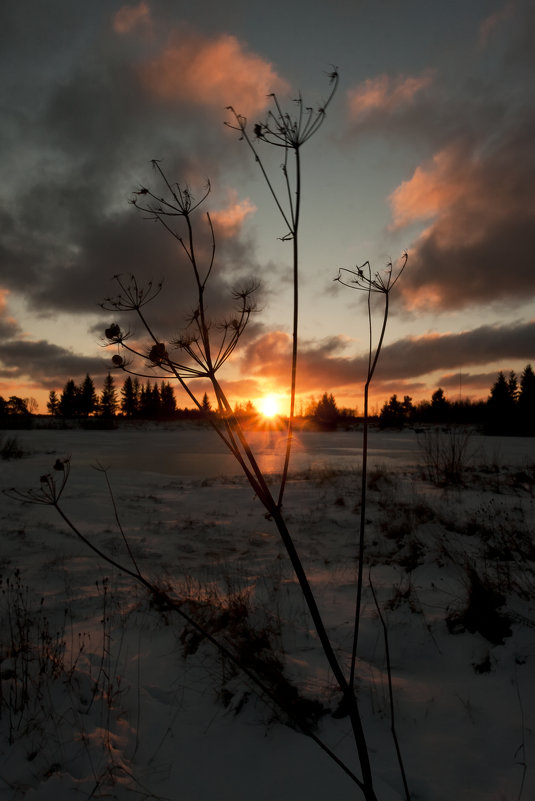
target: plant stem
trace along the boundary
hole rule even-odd
[[[293,236],[293,325],[291,371],[290,408],[286,441],[285,457],[277,505],[281,508],[288,475],[290,458],[293,441],[293,434],[295,411],[296,381],[297,373],[298,339],[299,289],[299,244],[298,240],[301,194],[301,172],[300,151],[297,147],[295,151],[296,165],[296,192],[295,208],[292,216]]]

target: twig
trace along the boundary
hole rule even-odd
[[[383,615],[380,608],[371,578],[371,571],[368,578],[376,609],[382,626],[384,639],[387,671],[391,727],[392,736],[394,743],[403,784],[406,801],[411,801],[405,770],[395,724],[395,716],[390,655],[388,631]]]

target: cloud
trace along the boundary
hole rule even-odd
[[[138,28],[149,28],[151,23],[150,10],[146,2],[140,2],[137,6],[126,5],[121,7],[114,15],[112,25],[114,31],[118,34],[127,34]]]
[[[21,334],[21,328],[17,321],[8,313],[7,300],[9,294],[8,290],[0,288],[0,345],[4,339],[10,339]]]
[[[348,109],[351,119],[356,120],[374,113],[391,113],[412,104],[416,95],[426,88],[433,82],[434,76],[432,70],[425,70],[420,76],[406,76],[400,75],[393,77],[386,74],[365,80],[362,84],[348,91],[347,96]]]
[[[417,378],[438,370],[451,369],[458,370],[464,366],[483,365],[503,360],[518,360],[533,361],[535,356],[535,320],[525,323],[498,325],[484,325],[466,332],[447,334],[427,334],[417,337],[406,337],[383,348],[378,370],[379,374],[390,378]]]
[[[455,370],[457,385],[460,370],[478,365],[486,365],[501,361],[508,363],[520,361],[535,362],[535,321],[497,326],[485,325],[462,333],[442,334],[431,333],[415,337],[406,337],[383,347],[373,384],[374,395],[397,393],[401,394],[421,391],[426,385],[424,378],[441,370]],[[368,365],[368,354],[347,355],[348,342],[344,337],[336,336],[317,341],[302,341],[298,361],[298,393],[344,392],[353,394],[362,392]],[[242,370],[248,375],[271,384],[272,390],[284,391],[288,385],[292,338],[281,330],[262,334],[246,348],[241,358]]]
[[[215,108],[220,111],[230,104],[239,112],[249,116],[263,111],[268,104],[270,92],[285,94],[289,86],[275,71],[272,65],[260,56],[247,51],[245,47],[235,36],[223,33],[210,39],[200,34],[184,28],[181,32],[172,34],[168,43],[159,55],[145,62],[140,68],[141,81],[147,90],[166,102],[204,106]]]
[[[214,228],[219,235],[228,238],[236,236],[241,230],[244,220],[250,215],[256,212],[256,207],[247,197],[243,200],[239,201],[235,190],[229,190],[228,195],[228,205],[223,209],[211,211],[210,215]]]
[[[399,185],[390,197],[393,216],[393,227],[399,229],[412,223],[433,218],[431,222],[409,248],[409,264],[400,288],[410,308],[459,309],[478,304],[525,302],[535,293],[535,272],[532,266],[535,249],[535,213],[532,175],[535,170],[535,154],[530,133],[534,121],[523,116],[518,117],[517,124],[485,146],[481,142],[457,141],[436,154],[430,162],[417,168],[411,178]]]
[[[413,222],[437,216],[440,211],[462,198],[470,178],[465,173],[467,156],[463,148],[458,145],[453,145],[434,155],[429,165],[417,167],[410,179],[401,183],[389,197],[393,218],[393,228],[403,227]]]
[[[103,376],[109,371],[105,358],[89,357],[75,354],[62,347],[43,340],[35,341],[24,339],[12,340],[0,343],[0,379],[6,380],[23,379],[31,379],[34,385],[47,389],[63,386],[67,378],[83,378],[87,372],[93,376]]]
[[[479,43],[480,47],[485,47],[488,43],[495,31],[513,15],[515,7],[513,0],[508,0],[501,9],[487,16],[481,23],[479,27]]]

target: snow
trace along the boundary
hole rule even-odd
[[[289,725],[283,713],[261,699],[246,677],[235,674],[206,641],[184,657],[188,642],[181,617],[152,605],[145,591],[84,547],[50,506],[23,504],[0,495],[2,595],[0,599],[0,799],[36,801],[85,798],[257,801],[363,797],[356,786],[313,740]],[[422,477],[422,455],[415,433],[371,432],[366,561],[388,630],[397,731],[413,801],[529,801],[534,798],[535,646],[534,440],[471,436],[469,467],[460,486],[437,487]],[[71,457],[71,472],[61,506],[83,533],[116,560],[132,566],[116,522],[104,474],[92,466],[106,466],[124,531],[142,572],[166,590],[220,609],[239,598],[257,630],[268,631],[287,674],[305,697],[319,700],[329,712],[320,718],[316,734],[360,776],[347,718],[331,717],[339,698],[275,527],[212,431],[192,426],[125,427],[110,431],[38,430],[14,432],[25,454],[22,459],[0,462],[0,487],[36,488],[57,458]],[[355,431],[299,432],[284,510],[336,650],[346,668],[351,645],[360,490],[360,433]],[[404,799],[390,731],[388,687],[383,632],[369,586],[365,587],[357,684],[379,801]],[[510,625],[502,638],[490,619],[490,638],[472,627],[466,613],[471,567],[504,597],[493,613]],[[276,478],[282,459],[278,432],[252,432],[261,465]],[[28,700],[17,704],[13,694],[28,680]],[[221,629],[218,634],[234,645],[239,634]]]

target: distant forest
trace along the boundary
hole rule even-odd
[[[430,399],[414,403],[406,394],[401,401],[396,394],[392,395],[373,419],[381,428],[415,427],[429,424],[452,425],[464,424],[478,426],[486,433],[512,435],[535,435],[535,373],[528,363],[519,378],[512,370],[507,377],[502,371],[498,374],[486,401],[448,400],[442,388],[437,388]],[[118,419],[137,420],[155,420],[202,419],[217,412],[213,410],[206,392],[198,409],[178,409],[170,382],[140,382],[137,378],[127,377],[118,390],[112,375],[108,374],[99,394],[89,374],[79,386],[73,379],[68,379],[60,395],[53,389],[49,394],[47,409],[50,416],[64,420],[79,420],[82,424],[111,425]],[[332,393],[325,392],[319,401],[312,400],[300,411],[299,418],[314,428],[325,430],[352,426],[359,421],[354,410],[339,407]],[[0,423],[6,428],[31,426],[33,414],[31,402],[14,395],[6,400],[0,396]],[[256,417],[257,413],[252,401],[235,407],[234,414],[243,419]]]

